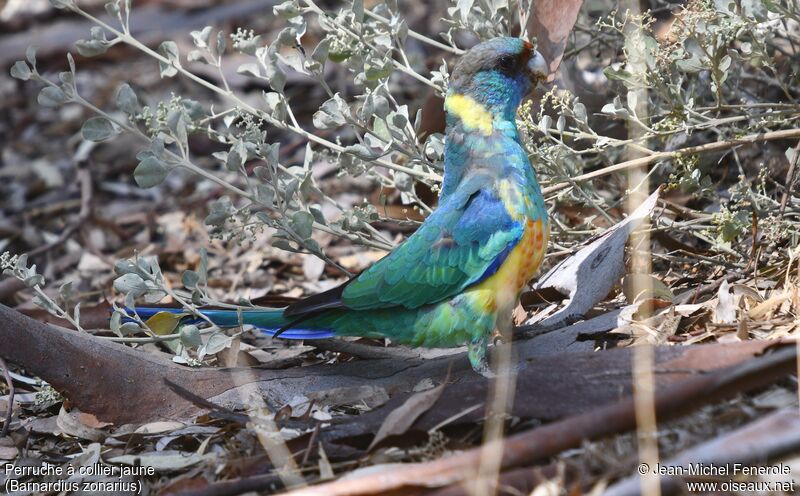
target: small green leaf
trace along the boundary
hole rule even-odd
[[[116,103],[119,109],[128,114],[133,114],[137,112],[139,108],[139,101],[134,91],[128,83],[125,83],[119,87],[116,97]]]
[[[44,282],[44,277],[39,274],[33,274],[25,279],[24,283],[27,287],[31,288],[42,285]]]
[[[137,323],[133,322],[127,322],[122,324],[119,328],[119,332],[121,336],[124,336],[141,333],[142,329]]]
[[[117,133],[111,121],[104,117],[98,117],[89,118],[83,125],[81,131],[83,138],[89,141],[98,142],[102,142],[112,137]]]
[[[105,4],[105,9],[109,16],[113,18],[119,18],[121,12],[119,5],[119,0],[113,0],[115,1],[110,1]]]
[[[232,338],[224,334],[220,333],[216,333],[211,335],[202,350],[202,355],[208,355],[215,354],[230,346],[232,342]]]
[[[228,170],[235,171],[239,170],[245,163],[248,157],[248,154],[243,140],[239,139],[234,142],[229,151],[226,158],[226,166]]]
[[[302,10],[299,6],[297,0],[288,0],[274,7],[273,8],[273,13],[277,16],[279,16],[287,20],[294,18],[301,14],[302,14]]]
[[[207,48],[210,37],[212,30],[212,26],[206,26],[200,31],[192,31],[190,34],[196,47],[201,48]]]
[[[31,65],[31,66],[35,68],[36,64],[36,55],[37,47],[32,45],[31,45],[26,48],[26,58]]]
[[[169,171],[163,163],[154,157],[147,157],[139,163],[134,171],[134,178],[137,184],[143,188],[151,188],[161,183],[166,177]]]
[[[102,40],[92,39],[94,40],[80,40],[75,43],[75,46],[79,54],[85,57],[92,57],[104,54],[110,46],[109,42]]]
[[[217,55],[220,57],[225,53],[227,45],[226,37],[224,31],[220,30],[217,35],[216,46]]]
[[[242,74],[249,75],[255,77],[261,77],[259,66],[255,63],[246,63],[240,65],[237,69],[237,74]]]
[[[118,292],[131,294],[137,296],[144,294],[147,290],[147,287],[143,279],[138,274],[129,273],[121,276],[114,280],[113,286]]]
[[[110,321],[110,328],[112,332],[118,336],[122,336],[121,331],[120,332],[122,314],[118,311],[115,311],[112,315]]]
[[[54,8],[59,9],[68,9],[74,7],[74,1],[72,0],[50,0],[50,3]]]
[[[361,144],[357,144],[348,146],[344,150],[345,153],[348,153],[353,155],[364,160],[372,160],[376,159],[384,153],[380,150],[376,150]]]
[[[292,219],[292,227],[299,236],[304,239],[310,238],[312,234],[314,218],[311,214],[305,211],[298,211],[293,214]]]
[[[319,110],[313,114],[312,120],[315,127],[319,129],[331,129],[342,125],[346,123],[346,118],[349,114],[349,109],[346,102],[337,94],[322,104]]]
[[[32,74],[32,73],[27,63],[23,61],[17,61],[12,67],[10,71],[10,75],[15,78],[25,81],[29,80]]]
[[[272,241],[272,246],[279,249],[292,252],[298,251],[293,247],[289,241],[285,239],[277,238]]]
[[[62,285],[59,289],[59,295],[62,301],[66,305],[68,301],[72,298],[73,290],[72,285],[72,281],[68,281]]]
[[[38,95],[37,100],[40,105],[47,107],[55,107],[65,103],[68,99],[65,93],[60,88],[49,86],[42,89]]]
[[[186,270],[182,275],[182,282],[185,288],[194,289],[199,281],[199,275],[197,272],[190,270]]]
[[[200,332],[196,325],[185,325],[180,327],[180,338],[181,342],[185,347],[190,348],[194,348],[198,347],[202,345],[202,340]]]
[[[178,71],[177,68],[179,65],[179,53],[177,44],[173,41],[163,41],[158,49],[158,53],[167,59],[167,61],[159,61],[159,65],[161,77],[172,77],[176,75]]]

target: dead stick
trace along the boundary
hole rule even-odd
[[[795,371],[796,347],[791,343],[774,352],[733,367],[709,374],[692,377],[657,393],[655,406],[659,421],[665,421],[709,403],[743,392],[767,385],[782,377]],[[598,439],[621,432],[626,432],[635,428],[634,402],[632,397],[622,401],[579,415],[510,437],[504,442],[501,466],[503,470],[528,465],[568,449],[577,448],[585,441]],[[308,496],[315,495],[346,496],[381,494],[412,486],[438,487],[456,483],[474,475],[480,462],[482,448],[475,448],[461,454],[431,462],[412,464],[353,479],[341,480],[292,491],[286,496]]]
[[[0,438],[4,438],[8,433],[12,417],[13,409],[13,405],[15,393],[15,389],[11,375],[6,363],[0,356],[0,365],[3,369],[3,373],[9,389],[9,396],[6,416],[2,431],[0,431]]]
[[[752,134],[736,139],[704,144],[667,152],[662,152],[636,159],[623,162],[577,176],[568,181],[555,184],[542,189],[544,194],[556,192],[571,186],[573,182],[584,181],[624,170],[650,165],[662,160],[668,159],[683,155],[691,155],[726,150],[741,145],[784,139],[800,138],[800,129],[789,129],[764,133]]]

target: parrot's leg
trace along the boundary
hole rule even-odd
[[[488,359],[487,352],[489,337],[485,335],[472,339],[468,344],[468,357],[474,371],[488,378],[491,378],[495,376],[494,372],[491,369]]]

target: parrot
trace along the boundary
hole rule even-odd
[[[531,43],[520,38],[500,37],[479,43],[459,57],[450,77],[444,103],[446,118],[443,177],[437,207],[405,241],[367,269],[333,289],[310,296],[282,308],[230,310],[199,309],[209,320],[221,327],[255,326],[264,333],[290,339],[314,339],[347,336],[381,338],[416,347],[467,347],[467,355],[474,370],[485,375],[491,373],[486,352],[495,330],[507,337],[513,328],[512,315],[525,285],[532,279],[544,258],[549,237],[548,217],[537,175],[522,144],[515,121],[519,104],[548,74],[547,62]],[[143,318],[174,309],[138,306],[135,311]]]

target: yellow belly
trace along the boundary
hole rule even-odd
[[[482,306],[484,311],[510,315],[517,303],[521,291],[533,277],[541,264],[545,253],[549,231],[541,218],[535,221],[528,219],[522,238],[500,267],[497,272],[470,290],[476,303]]]

